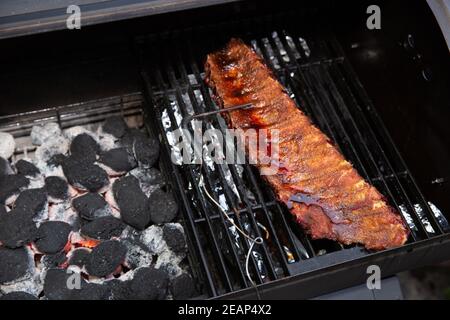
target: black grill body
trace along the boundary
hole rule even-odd
[[[450,74],[448,51],[426,3],[410,5],[407,14],[397,14],[405,8],[398,3],[379,2],[383,14],[381,31],[368,31],[365,25],[367,3],[363,2],[343,4],[331,1],[296,4],[243,1],[239,3],[175,13],[89,28],[77,34],[58,33],[5,41],[7,56],[12,62],[7,68],[1,81],[5,103],[25,110],[92,100],[101,96],[127,100],[129,92],[138,92],[148,128],[159,138],[164,146],[162,164],[182,206],[185,227],[188,231],[191,268],[201,287],[201,298],[256,298],[279,299],[306,298],[364,282],[368,265],[378,265],[384,277],[404,270],[442,261],[450,257],[450,237],[448,223],[450,208],[447,197],[449,171],[445,164],[450,155],[448,148],[448,127],[444,123],[448,116]],[[218,110],[204,81],[203,64],[207,54],[223,46],[232,37],[240,37],[255,48],[295,100],[319,128],[328,135],[364,178],[376,187],[402,215],[411,232],[408,242],[403,247],[371,253],[358,246],[343,246],[328,240],[312,240],[295,224],[286,208],[277,202],[273,193],[263,182],[254,168],[248,165],[174,165],[170,159],[171,148],[168,133],[180,127],[182,118],[194,113]],[[249,270],[257,286],[253,288],[245,272],[245,256],[250,244],[234,232],[228,222],[199,186],[200,177],[211,195],[225,206],[237,225],[253,236],[269,236],[264,245],[256,247],[250,259]],[[35,44],[53,44],[61,39],[61,50],[44,51],[33,58],[25,52],[17,57],[17,48],[28,48]],[[203,128],[227,129],[222,116],[213,116]],[[21,126],[22,115],[4,117],[4,126],[15,121]],[[32,94],[19,97],[19,81]],[[60,78],[59,86],[65,95],[47,84]],[[71,54],[73,42],[80,46]],[[16,113],[3,107],[2,113]]]

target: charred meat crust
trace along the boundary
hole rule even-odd
[[[274,190],[279,200],[285,203],[298,222],[314,239],[325,238],[335,240],[345,244],[359,243],[370,249],[377,250],[394,247],[404,244],[408,237],[408,232],[399,214],[387,204],[383,196],[372,186],[366,182],[340,153],[325,134],[320,131],[296,105],[259,56],[240,39],[232,39],[224,49],[208,55],[205,66],[206,82],[210,87],[219,106],[223,108],[249,103],[253,104],[255,108],[230,112],[227,116],[228,125],[233,128],[279,130],[279,161],[277,174],[263,177]],[[261,171],[265,165],[256,164]],[[294,196],[301,201],[290,201]]]

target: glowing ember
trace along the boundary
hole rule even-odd
[[[91,249],[97,246],[100,242],[101,241],[90,239],[84,239],[86,240],[82,240],[76,244],[80,245],[78,246],[89,248]]]

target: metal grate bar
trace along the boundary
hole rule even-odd
[[[211,270],[209,270],[209,262],[206,257],[206,253],[200,248],[204,247],[200,238],[200,233],[193,220],[194,215],[191,209],[191,205],[185,195],[182,191],[182,196],[185,206],[188,210],[186,217],[190,224],[191,229],[194,233],[194,237],[197,243],[197,247],[202,261],[202,265],[206,273],[210,291],[213,296],[218,295],[217,287],[213,279],[214,277]],[[224,264],[224,260],[219,249],[219,248],[215,234],[212,230],[211,222],[207,219],[207,226],[209,230],[208,234],[212,241],[215,252],[212,253],[217,254],[220,265],[225,276],[226,285],[231,289],[231,282]],[[162,137],[166,151],[169,155],[171,153],[170,144],[166,135],[165,134],[165,130],[161,123],[160,113],[155,115],[157,119],[157,125],[161,133],[160,136]],[[142,75],[146,85],[145,88],[150,97],[152,105],[156,108],[157,102],[152,92],[152,87],[151,82],[147,74],[143,71]],[[177,169],[172,163],[172,169],[175,174],[176,180],[179,185],[184,185]],[[176,128],[172,124],[177,122],[171,114],[172,129]],[[164,97],[165,105],[168,105],[169,98],[165,95]],[[165,86],[159,79],[158,83],[163,87]],[[208,209],[204,208],[202,209],[205,211]]]
[[[209,229],[208,235],[209,235],[213,243],[214,247],[214,253],[219,261],[220,267],[225,278],[225,283],[227,290],[233,290],[231,276],[226,265],[225,259],[219,244],[219,240],[217,239],[215,230],[211,221],[209,218],[208,210],[208,206],[205,205],[207,202],[199,188],[198,183],[196,180],[196,175],[190,167],[190,170],[186,170],[189,176],[190,182],[196,192],[200,197],[203,211],[205,214],[208,229]],[[177,122],[176,118],[171,110],[169,110],[170,106],[169,98],[166,94],[164,97],[165,101],[165,105],[168,109],[168,113],[171,123],[171,129],[174,130],[178,129]],[[160,76],[157,77],[160,85],[162,85],[159,69],[156,74]]]
[[[169,81],[172,86],[176,88],[176,96],[177,102],[180,108],[180,111],[185,118],[188,114],[186,113],[187,108],[183,100],[181,91],[176,78],[174,74],[174,70],[170,64],[165,65],[169,77]],[[238,266],[239,271],[240,275],[242,281],[246,284],[246,280],[245,275],[242,269],[239,261],[238,254],[235,249],[230,235],[228,232],[225,232],[229,248],[230,248],[233,253],[233,257],[235,262]],[[211,205],[208,202],[203,196],[203,192],[198,188],[198,175],[192,172],[194,171],[189,169],[191,181],[192,185],[196,185],[195,189],[198,195],[202,196],[203,198],[202,204],[205,209]],[[201,169],[203,173],[203,181],[206,185],[209,190],[209,192],[216,196],[216,192],[214,192],[213,183],[210,176],[206,170],[205,166],[202,166]],[[200,112],[200,110],[195,97],[191,96],[191,102],[196,112]],[[223,216],[221,216],[221,222],[224,229],[226,230],[229,229]],[[205,215],[209,218],[210,214],[205,211]],[[218,197],[214,200],[218,201]]]

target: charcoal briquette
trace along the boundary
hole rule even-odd
[[[124,135],[120,141],[120,144],[125,147],[132,152],[134,143],[138,140],[143,140],[147,139],[147,135],[143,132],[136,128],[131,128],[126,131]]]
[[[112,300],[132,300],[133,298],[133,293],[131,287],[131,280],[125,280],[113,279],[106,282],[105,283],[108,287],[111,293],[111,296]]]
[[[171,193],[165,192],[161,189],[157,189],[151,194],[148,200],[148,212],[150,213],[151,221],[155,224],[160,224],[170,222],[176,218],[178,211],[178,205],[175,199]]]
[[[35,296],[27,292],[15,291],[16,292],[11,292],[1,297],[0,298],[1,301],[9,301],[18,300],[22,301],[31,300],[37,300],[39,299]]]
[[[18,173],[28,177],[35,177],[39,175],[40,173],[39,169],[32,163],[23,159],[21,159],[15,163],[15,167],[16,167]]]
[[[25,248],[12,249],[3,247],[0,247],[0,284],[5,284],[11,282],[24,276],[29,272],[32,262],[31,257]]]
[[[151,138],[147,138],[145,139],[136,139],[133,145],[133,153],[140,166],[146,167],[150,167],[154,165],[157,161],[159,156],[159,140]]]
[[[103,217],[94,220],[84,225],[81,229],[80,233],[84,236],[92,239],[101,240],[109,240],[114,237],[119,237],[122,233],[125,228],[125,224],[120,220],[116,218],[111,216]]]
[[[67,259],[66,255],[64,251],[62,251],[55,254],[50,254],[44,255],[41,259],[41,261],[45,267],[47,269],[60,267],[65,263]]]
[[[44,283],[44,294],[46,299],[53,300],[73,300],[79,289],[69,289],[68,285],[69,278],[72,274],[67,272],[62,269],[55,268],[47,270]],[[86,283],[84,279],[80,277],[80,283]]]
[[[68,199],[69,195],[69,187],[67,181],[60,177],[56,176],[50,176],[45,178],[45,187],[47,192],[50,199],[64,200]]]
[[[32,218],[41,214],[44,209],[45,211],[47,204],[47,194],[45,188],[38,188],[34,189],[29,189],[22,191],[18,197],[15,202],[15,208],[22,211],[29,213],[31,218]]]
[[[128,128],[126,123],[122,117],[118,116],[113,116],[108,118],[107,118],[102,126],[102,130],[106,133],[110,134],[117,138],[121,138],[125,133]]]
[[[143,231],[150,223],[150,215],[147,206],[147,198],[140,188],[138,180],[133,176],[126,176],[115,181],[113,185],[113,191],[115,200],[120,210],[122,220],[129,225]]]
[[[153,267],[143,267],[145,268],[140,268],[136,271],[132,280],[131,281],[130,288],[133,295],[133,299],[140,300],[157,300],[165,299],[167,295],[169,280],[169,276],[165,271],[161,269],[157,269]]]
[[[109,179],[107,173],[103,169],[98,166],[88,162],[83,159],[79,159],[71,156],[66,158],[63,164],[63,171],[69,183],[73,186],[78,189],[91,191],[92,192],[96,192],[107,186],[109,183]]]
[[[90,254],[91,250],[81,247],[73,250],[70,254],[69,260],[68,261],[68,265],[73,265],[77,266],[81,268],[85,265]]]
[[[7,160],[2,157],[0,157],[0,176],[9,175],[13,174],[14,172],[8,160]]]
[[[88,161],[93,163],[96,159],[97,155],[100,151],[100,147],[93,137],[87,133],[83,133],[76,136],[72,141],[70,148],[71,155],[82,157]]]
[[[80,284],[80,288],[76,288],[74,278],[73,276],[78,276],[74,273],[59,269],[49,269],[47,272],[44,284],[44,294],[46,299],[53,300],[110,300],[111,292],[108,286],[102,284],[90,283],[86,282],[79,274]],[[69,288],[68,283],[74,284],[74,288]]]
[[[124,260],[126,255],[127,249],[123,244],[118,241],[114,240],[109,240],[101,243],[94,248],[88,258],[86,264],[86,269],[89,274],[93,276],[104,277],[113,273],[121,264]]]
[[[22,209],[16,208],[8,212],[0,214],[0,242],[5,246],[11,248],[17,248],[29,243],[33,241],[37,233],[37,229],[35,224],[32,219],[30,213]]]
[[[9,175],[1,176],[0,181],[0,204],[4,204],[11,196],[18,195],[21,190],[28,186],[30,181],[24,175],[18,174]]]
[[[185,300],[193,297],[198,294],[195,287],[195,284],[191,276],[187,273],[183,273],[172,280],[170,284],[170,290],[174,299],[179,300]]]
[[[67,223],[60,221],[48,221],[41,224],[38,229],[34,243],[36,247],[40,252],[48,254],[53,254],[62,251],[67,243],[69,235],[72,229],[72,227]]]
[[[179,254],[185,253],[187,249],[185,236],[180,224],[169,223],[162,226],[163,233],[163,237],[166,242],[168,246],[174,253]]]
[[[82,219],[89,221],[91,221],[101,217],[110,216],[111,214],[111,209],[109,205],[105,200],[100,194],[90,192],[77,198],[73,199],[72,204],[74,208]]]
[[[132,154],[130,154],[126,148],[116,148],[105,152],[100,155],[99,162],[115,171],[115,172],[119,173],[123,172],[127,172],[131,170],[137,166],[136,161]]]
[[[52,166],[50,167],[55,167],[59,166],[63,164],[66,158],[66,156],[60,153],[59,153],[49,157],[51,158],[47,161],[47,165]]]

